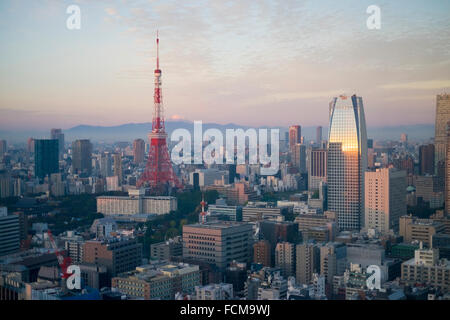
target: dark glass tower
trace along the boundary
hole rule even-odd
[[[56,139],[35,139],[35,176],[41,179],[50,174],[59,172],[59,141]]]

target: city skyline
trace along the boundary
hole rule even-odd
[[[194,2],[177,0],[5,0],[0,2],[0,37],[3,45],[0,59],[0,301],[147,300],[173,300],[161,307],[167,316],[226,317],[279,317],[273,300],[284,300],[281,308],[310,301],[343,300],[391,301],[450,300],[450,93],[450,49],[450,3],[425,4],[421,1],[321,0],[199,0]]]
[[[163,41],[161,64],[167,75],[164,79],[167,119],[227,123],[253,126],[270,125],[289,126],[294,119],[303,126],[327,125],[328,102],[336,95],[357,93],[365,98],[368,126],[434,123],[435,96],[449,90],[450,82],[447,72],[450,61],[447,46],[450,24],[445,13],[449,4],[424,5],[418,1],[381,2],[381,30],[369,30],[366,26],[368,0],[347,6],[345,10],[330,2],[321,7],[309,1],[286,3],[282,8],[276,0],[263,3],[238,2],[218,3],[205,7],[173,1],[163,4],[138,1],[88,3],[84,1],[74,1],[81,9],[81,30],[66,29],[66,2],[38,1],[31,3],[6,1],[1,3],[0,19],[3,23],[0,35],[7,40],[3,51],[0,99],[1,127],[6,130],[15,128],[38,129],[53,127],[56,121],[63,130],[80,124],[108,126],[151,119],[152,73],[156,51],[152,40],[158,28]],[[24,19],[12,19],[19,12]],[[18,30],[22,36],[12,39]],[[386,120],[386,111],[393,115]],[[272,112],[275,104],[278,113]]]

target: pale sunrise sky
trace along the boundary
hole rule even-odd
[[[132,122],[151,122],[153,97],[153,72],[156,52],[155,41],[156,29],[160,34],[160,54],[166,119],[174,118],[226,124],[285,126],[292,124],[328,126],[328,102],[336,95],[355,93],[363,97],[368,126],[387,126],[434,123],[435,95],[450,91],[450,1],[387,0],[323,0],[299,1],[280,0],[192,1],[182,0],[0,0],[0,125],[1,129],[41,129],[55,127],[66,129],[80,124],[99,125],[114,125]],[[75,3],[81,8],[81,30],[68,30],[66,7]],[[381,8],[381,30],[367,30],[367,7],[374,4]]]

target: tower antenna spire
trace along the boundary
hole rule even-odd
[[[157,46],[157,68],[159,71],[159,32],[157,29],[157,36],[156,40]]]

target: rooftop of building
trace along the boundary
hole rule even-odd
[[[440,259],[437,264],[432,267],[438,267],[445,268],[446,270],[450,270],[450,264],[448,260],[446,259]],[[410,266],[418,266],[431,267],[431,266],[424,265],[420,265],[416,264],[415,259],[416,258],[412,258],[412,259],[406,261],[402,263],[402,267],[403,265]]]
[[[24,251],[22,251],[10,254],[0,257],[0,265],[5,264],[7,265],[18,264],[26,266],[31,264],[35,264],[41,261],[46,261],[54,257],[56,261],[56,256],[53,249],[34,248]]]
[[[211,229],[225,229],[244,225],[248,225],[250,224],[244,222],[228,221],[214,221],[212,222],[208,222],[203,224],[199,223],[187,225],[184,226],[189,227],[196,228]]]
[[[139,266],[134,270],[119,274],[117,277],[120,278],[128,278],[145,281],[148,281],[161,279],[185,272],[198,271],[200,266],[183,263],[173,264],[168,264],[150,264]]]
[[[135,239],[136,238],[120,235],[116,236],[107,238],[99,238],[88,240],[87,239],[86,243],[96,243],[110,245],[108,244],[113,244],[130,241],[134,241]]]

